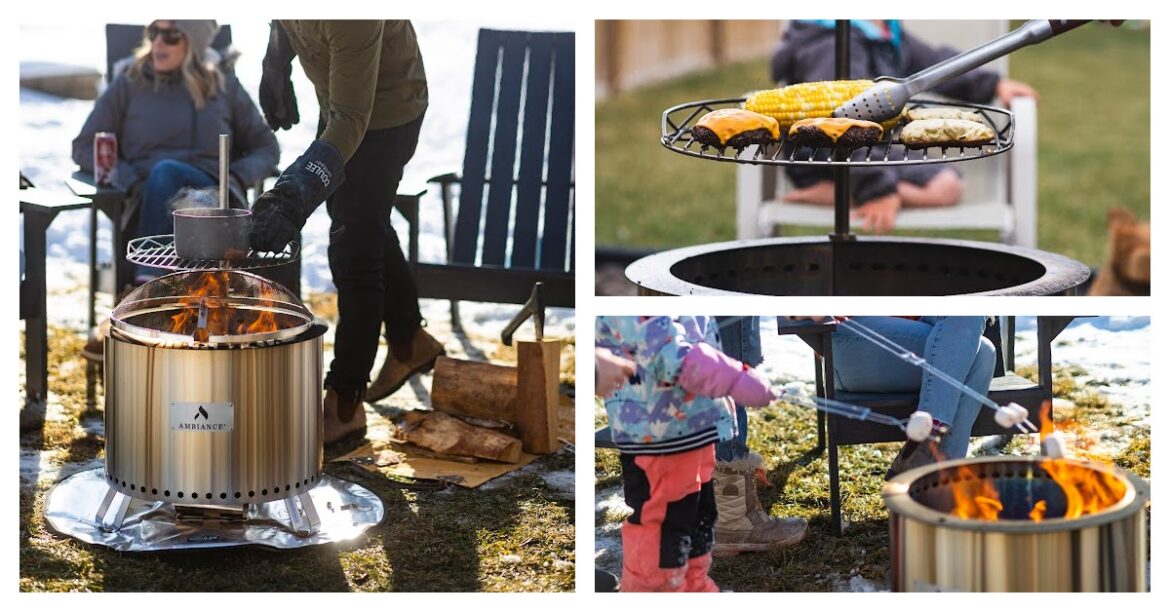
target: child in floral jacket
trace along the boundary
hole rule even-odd
[[[623,557],[622,591],[718,591],[708,574],[716,513],[712,476],[715,465],[714,444],[734,436],[733,401],[748,406],[765,406],[776,399],[767,380],[743,364],[721,353],[714,320],[709,317],[598,317],[596,333],[597,346],[634,361],[637,369],[631,379],[605,400],[613,441],[620,451],[625,500],[634,512],[622,527]]]

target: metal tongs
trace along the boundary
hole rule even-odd
[[[880,123],[898,116],[911,97],[1025,46],[1036,44],[1085,24],[1088,20],[1032,20],[1020,27],[996,39],[936,64],[906,78],[878,77],[874,86],[861,93],[833,111],[833,117],[867,120]]]

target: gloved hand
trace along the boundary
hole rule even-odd
[[[729,396],[736,402],[746,406],[759,407],[766,406],[776,399],[769,381],[746,365],[726,355],[705,343],[700,343],[691,348],[683,360],[677,383],[686,391],[700,395],[715,397]]]
[[[295,56],[287,34],[278,21],[273,20],[270,25],[270,39],[264,59],[259,94],[260,105],[266,122],[272,130],[289,129],[299,122],[299,113],[293,85],[291,80],[292,60]]]
[[[280,251],[292,240],[304,225],[308,217],[344,180],[344,163],[339,152],[332,144],[320,139],[313,142],[305,153],[284,170],[272,188],[259,196],[253,206],[250,240],[252,248],[258,251]]]

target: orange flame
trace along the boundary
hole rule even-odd
[[[1064,517],[1072,519],[1101,511],[1115,504],[1124,496],[1126,489],[1124,481],[1110,474],[1089,468],[1076,463],[1061,459],[1044,459],[1039,464],[1061,488],[1067,499],[1067,510]]]
[[[212,271],[200,275],[187,295],[180,298],[181,311],[171,317],[172,323],[170,332],[193,337],[198,342],[206,342],[210,335],[226,335],[230,331],[238,334],[271,332],[279,329],[276,313],[270,308],[275,304],[276,291],[265,285],[261,290],[261,308],[253,309],[234,308],[226,304],[229,291],[229,271]],[[204,326],[200,328],[199,311],[204,304],[207,309],[207,317]]]
[[[185,307],[178,313],[172,316],[172,332],[185,335],[197,335],[211,333],[223,333],[226,329],[228,315],[220,300],[228,295],[228,276],[226,271],[217,271],[202,274],[191,291],[179,301]],[[194,328],[199,325],[198,317],[200,305],[205,303],[209,310],[205,328],[201,330]]]
[[[1040,441],[1043,441],[1053,433],[1055,429],[1053,416],[1052,403],[1050,400],[1045,400],[1042,405],[1040,411],[1040,418],[1041,422],[1039,434]]]
[[[1038,500],[1029,513],[1029,518],[1035,522],[1040,522],[1044,520],[1047,509],[1047,500]]]
[[[1068,505],[1063,518],[1076,518],[1101,511],[1117,503],[1126,493],[1125,481],[1113,475],[1076,462],[1063,459],[1041,459],[1039,465],[1061,489],[1065,496]],[[951,513],[957,517],[993,521],[998,520],[1003,508],[991,479],[979,476],[972,467],[964,465],[956,468],[956,479],[950,487],[954,498],[955,506]],[[1051,402],[1045,402],[1040,411],[1040,441],[1044,440],[1053,434],[1056,429]],[[1041,499],[1035,502],[1028,514],[1029,519],[1036,522],[1045,520],[1050,500]],[[1065,418],[1061,423],[1061,429],[1083,430],[1082,425]]]
[[[952,514],[964,519],[997,520],[1003,507],[998,494],[991,480],[980,476],[970,465],[961,465],[956,468],[957,474],[951,488],[955,504]]]
[[[251,323],[245,321],[240,324],[239,329],[240,333],[260,333],[276,331],[278,328],[275,311],[270,308],[274,305],[275,292],[270,286],[263,286],[261,289],[262,306],[265,307],[257,310],[257,315]]]

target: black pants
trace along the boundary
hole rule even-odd
[[[411,272],[390,222],[394,199],[406,164],[415,152],[423,119],[421,117],[400,127],[368,131],[354,155],[345,166],[345,180],[326,203],[331,222],[328,256],[334,284],[337,288],[339,317],[335,340],[334,357],[324,383],[341,391],[352,392],[366,388],[376,355],[379,335],[384,324],[388,341],[399,343],[410,341],[421,323],[417,292]]]

